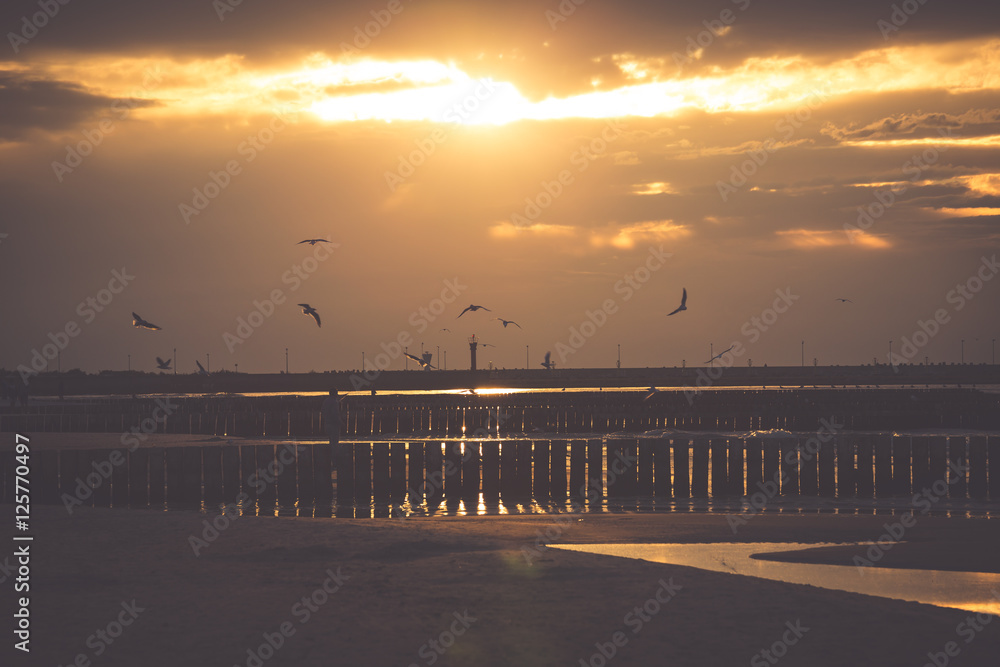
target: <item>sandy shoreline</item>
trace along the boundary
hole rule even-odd
[[[921,665],[950,641],[961,642],[962,665],[993,665],[1000,648],[1000,623],[987,626],[967,644],[955,633],[967,612],[645,562],[536,548],[536,539],[547,532],[554,542],[716,542],[741,541],[847,542],[879,539],[885,516],[755,516],[734,536],[722,514],[574,515],[564,522],[550,516],[359,520],[240,517],[194,554],[191,537],[204,537],[206,514],[177,511],[78,509],[71,517],[60,507],[35,507],[32,576],[33,649],[31,659],[3,664],[70,664],[79,652],[98,665],[247,665],[248,653],[285,622],[292,633],[265,665],[429,665],[508,665],[578,665],[621,631],[627,643],[615,649],[614,665],[745,665],[797,621],[809,629],[782,660],[782,665]],[[1000,523],[992,520],[924,517],[906,538],[931,548],[892,551],[895,567],[945,567],[963,562],[952,547],[995,555],[1000,544]],[[110,646],[87,638],[116,619],[131,600],[143,610]],[[633,611],[668,583],[682,588],[639,628]],[[339,576],[343,585],[304,619],[301,599],[332,583],[331,574]],[[440,654],[427,643],[433,638],[455,644]]]

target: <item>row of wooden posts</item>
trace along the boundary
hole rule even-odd
[[[605,499],[640,498],[665,499],[747,497],[753,500],[800,496],[857,499],[904,497],[927,490],[936,498],[1000,501],[1000,437],[891,437],[831,436],[824,443],[818,438],[632,438],[468,440],[346,442],[338,444],[227,445],[80,450],[39,450],[30,454],[30,486],[33,503],[114,507],[217,507],[226,503],[255,501],[259,511],[336,503],[366,505],[377,502],[435,506],[443,500],[473,503],[575,500],[589,505]],[[0,452],[0,499],[13,503],[17,462],[12,451]]]

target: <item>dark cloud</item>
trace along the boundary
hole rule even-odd
[[[988,136],[1000,133],[1000,109],[971,109],[961,114],[941,113],[901,113],[862,125],[853,124],[843,127],[830,125],[822,129],[823,133],[838,141],[853,140],[888,139],[934,137],[940,136],[940,130],[950,130],[955,137]]]
[[[152,101],[129,99],[115,99],[93,93],[78,85],[71,82],[48,80],[13,71],[0,71],[0,139],[13,140],[22,139],[32,131],[61,131],[73,128],[82,122],[103,114],[113,118],[122,116],[132,109],[152,105]]]

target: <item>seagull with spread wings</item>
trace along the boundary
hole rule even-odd
[[[150,330],[160,330],[160,327],[145,320],[136,313],[134,312],[132,313],[133,319],[133,326],[137,328],[142,328]]]
[[[546,352],[545,357],[545,361],[540,364],[547,369],[550,370],[554,369],[556,363],[551,361],[551,352]]]
[[[473,312],[477,311],[481,309],[485,310],[488,312],[492,312],[488,308],[481,306],[472,304],[463,310],[460,314],[456,319],[460,318],[464,314],[469,311],[473,311]]]
[[[853,301],[849,299],[843,298],[836,298],[835,300],[842,302],[846,302],[853,303]]]
[[[731,350],[736,346],[732,345],[725,350],[714,356],[708,361],[704,362],[706,364],[711,364],[714,360],[719,358]]]
[[[206,369],[199,363],[201,362],[196,359],[196,363],[198,368],[197,374],[200,375],[204,375],[206,376],[210,374],[206,371]]]
[[[307,239],[302,241],[297,244],[304,244],[308,243],[309,245],[314,246],[318,243],[331,243],[331,241],[324,239]]]
[[[298,304],[302,309],[302,313],[308,315],[312,316],[316,323],[318,327],[321,327],[321,320],[319,315],[317,311],[307,303]]]
[[[680,306],[667,315],[669,316],[673,315],[679,312],[687,310],[686,303],[687,299],[687,295],[686,288],[683,288],[682,297]]]
[[[164,360],[157,356],[156,359],[158,369],[163,370],[171,370],[171,359]]]
[[[414,355],[408,353],[404,353],[405,356],[421,365],[425,370],[436,369],[430,362],[431,357],[430,353],[425,353],[424,358],[418,357]]]
[[[514,321],[510,320],[506,320],[502,318],[498,317],[494,318],[502,323],[505,329],[510,324],[516,325],[519,329],[523,329],[522,328],[519,324]]]

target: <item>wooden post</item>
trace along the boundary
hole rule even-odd
[[[455,440],[446,442],[445,446],[444,461],[444,495],[449,501],[458,500],[462,497],[462,479],[463,475],[462,464],[463,455],[462,452],[463,441]]]
[[[564,501],[567,496],[567,454],[568,444],[566,440],[554,440],[551,442],[550,479],[550,493],[553,500]]]
[[[748,438],[746,441],[746,463],[747,467],[746,480],[746,495],[748,496],[759,491],[763,476],[763,449],[761,440],[758,438]]]
[[[462,497],[466,504],[466,511],[475,514],[478,509],[480,490],[481,443],[477,441],[466,441],[462,464]]]
[[[275,445],[254,445],[257,488],[259,489],[258,500],[260,515],[273,515],[273,510],[277,500],[277,487],[274,475],[277,465],[275,457]]]
[[[782,496],[791,497],[799,495],[800,475],[799,451],[797,440],[790,438],[780,440],[779,447],[781,477],[780,492]]]
[[[965,499],[968,494],[968,487],[967,483],[969,458],[966,449],[967,445],[965,436],[948,438],[947,461],[944,479],[949,482],[949,490],[948,494],[950,498]]]
[[[372,499],[372,445],[369,441],[360,443],[352,443],[354,451],[354,498],[356,502],[356,507],[369,507]]]
[[[204,498],[206,506],[211,509],[215,509],[223,500],[222,454],[223,446],[202,446],[201,450],[204,479]]]
[[[911,490],[912,443],[910,436],[892,437],[892,452],[893,464],[892,468],[893,488],[893,495],[900,497],[910,496]]]
[[[638,440],[638,484],[637,495],[648,499],[654,497],[654,475],[653,442],[648,438],[643,438]]]
[[[569,485],[569,495],[571,500],[580,501],[586,497],[586,441],[580,440],[575,440],[570,443],[570,462]]]
[[[501,495],[505,501],[516,495],[516,445],[515,441],[508,441],[502,443],[499,454],[500,458],[500,491]]]
[[[395,503],[402,502],[406,495],[406,447],[405,443],[399,442],[392,442],[390,446],[390,501]]]
[[[160,447],[156,447],[148,449],[149,491],[149,507],[156,509],[163,509],[165,501],[165,449]]]
[[[930,488],[934,481],[931,477],[930,460],[930,444],[931,440],[938,440],[938,438],[918,437],[911,438],[912,456],[912,466],[913,492],[918,493],[926,488]]]
[[[874,449],[872,436],[860,436],[855,438],[856,454],[855,480],[857,497],[869,499],[873,497],[875,489],[874,474]]]
[[[726,446],[726,440],[723,438],[712,438],[709,442],[711,454],[711,497],[718,498],[729,494],[728,471],[728,466]]]
[[[236,502],[242,490],[240,460],[240,446],[230,445],[222,447],[222,475],[223,501],[227,504]]]
[[[834,440],[837,463],[836,497],[841,498],[852,498],[857,496],[857,487],[855,461],[855,440],[853,436],[838,435]]]
[[[671,439],[671,447],[673,451],[673,478],[672,483],[674,498],[686,498],[690,497],[690,442],[689,437],[684,437]]]
[[[333,474],[335,466],[335,447],[341,446],[328,443],[313,445],[313,475],[315,494],[317,506],[331,504],[334,497],[333,486]]]
[[[443,468],[444,461],[441,441],[431,441],[425,444],[425,452],[424,489],[429,509],[434,510],[438,508],[444,496],[444,486],[445,482]],[[445,445],[450,448],[454,446],[454,440]]]
[[[481,442],[482,493],[485,503],[495,503],[499,501],[501,490],[501,443],[493,440]],[[512,445],[508,442],[505,448],[510,449]]]
[[[411,506],[418,506],[422,504],[424,500],[424,442],[407,442],[408,484],[407,494],[409,502]]]
[[[297,483],[298,472],[297,467],[297,445],[289,443],[276,446],[275,450],[276,470],[276,492],[279,510],[294,510],[298,496]]]
[[[762,462],[763,466],[762,481],[767,485],[766,488],[771,489],[771,483],[776,491],[780,493],[782,473],[781,464],[781,450],[778,440],[774,439],[767,439],[762,441]]]
[[[673,497],[672,469],[670,459],[671,450],[669,438],[656,438],[652,443],[653,468],[654,472],[653,487],[654,497],[668,499]]]
[[[728,472],[729,492],[730,495],[741,497],[746,493],[744,460],[746,445],[744,439],[734,438],[728,438],[727,443],[729,468]]]
[[[599,500],[604,497],[603,474],[603,439],[599,438],[592,438],[587,440],[587,488],[586,499]],[[1000,461],[1000,454],[996,459]]]
[[[799,484],[800,494],[804,496],[813,497],[817,496],[819,491],[818,476],[818,451],[815,449],[819,447],[818,439],[812,437],[807,439],[799,439],[797,448],[799,455],[800,467]]]
[[[972,436],[969,440],[969,497],[978,500],[984,500],[988,498],[987,456],[987,436]],[[1000,470],[997,470],[998,476],[1000,476]]]
[[[819,496],[827,498],[833,498],[836,494],[836,450],[834,441],[833,440],[820,444],[818,454],[818,474]]]
[[[622,463],[622,457],[624,446],[620,439],[606,439],[606,472],[607,486],[606,493],[608,498],[619,498],[626,495],[627,482],[624,477],[624,471]]]
[[[296,451],[297,489],[297,503],[300,510],[315,505],[315,475],[313,458],[316,445],[298,445]]]
[[[372,498],[377,502],[384,502],[388,501],[390,494],[390,451],[388,442],[377,442],[372,444]]]
[[[894,492],[894,486],[892,480],[892,441],[891,436],[872,436],[870,440],[873,448],[874,464],[874,489],[876,498],[887,498],[892,496]]]
[[[355,497],[355,470],[353,442],[341,442],[336,445],[334,453],[336,461],[336,505],[341,506],[352,505]]]
[[[709,475],[710,453],[710,444],[709,440],[702,438],[696,438],[693,443],[691,496],[695,498],[700,498],[704,499],[709,497]]]
[[[181,452],[181,502],[188,506],[200,506],[202,499],[202,464],[200,447],[189,446],[180,448]]]
[[[550,472],[550,442],[547,440],[533,440],[533,476],[532,497],[539,502],[544,502],[548,500],[550,492],[549,486]]]
[[[524,500],[531,497],[532,481],[532,457],[533,449],[531,441],[517,441],[515,447],[515,484],[513,489],[514,497]]]

